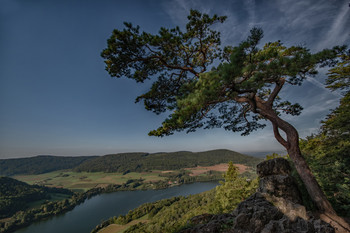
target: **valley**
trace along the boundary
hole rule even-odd
[[[221,179],[221,173],[226,171],[228,167],[227,163],[210,166],[200,166],[189,168],[185,168],[182,170],[170,170],[164,171],[160,170],[156,170],[148,172],[130,172],[125,174],[114,172],[109,173],[101,172],[76,172],[69,170],[61,170],[42,174],[32,175],[14,175],[12,178],[25,182],[32,185],[41,185],[49,187],[63,188],[78,192],[84,192],[93,188],[105,188],[109,185],[121,185],[136,180],[141,180],[145,185],[139,187],[139,189],[144,189],[147,183],[152,189],[152,183],[167,181],[168,184],[175,185],[183,183],[178,178],[183,177],[201,179],[207,179],[207,181]],[[240,168],[240,173],[253,174],[252,168],[242,164],[234,164]]]
[[[202,152],[192,152],[184,151],[168,153],[127,153],[88,157],[81,157],[77,158],[71,157],[41,156],[19,159],[0,160],[0,169],[2,174],[10,176],[9,181],[17,189],[18,183],[30,190],[35,190],[42,187],[48,189],[58,190],[58,194],[51,191],[45,195],[32,199],[25,196],[25,203],[21,206],[9,205],[8,199],[15,204],[16,200],[12,193],[3,195],[0,199],[0,204],[11,210],[0,221],[0,232],[11,232],[35,222],[41,221],[57,215],[64,215],[94,196],[104,194],[121,191],[154,190],[178,187],[183,184],[223,180],[223,173],[227,170],[228,162],[233,161],[239,169],[241,175],[247,178],[255,177],[254,167],[261,159],[226,150],[214,150]],[[64,194],[68,192],[69,195],[59,195],[61,189]],[[31,170],[27,164],[35,164]]]
[[[17,175],[12,177],[16,179],[25,182],[29,184],[42,185],[52,187],[66,188],[78,192],[83,192],[93,188],[104,188],[109,185],[118,184],[123,184],[130,180],[134,180],[141,179],[145,182],[150,182],[161,181],[167,179],[164,177],[160,177],[161,171],[139,173],[133,172],[126,174],[118,173],[92,172],[77,172],[66,170],[61,170],[48,173],[41,174],[35,175]]]

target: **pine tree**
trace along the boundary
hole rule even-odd
[[[216,127],[220,127],[233,132],[242,132],[242,136],[265,126],[260,120],[264,119],[272,124],[275,138],[287,151],[308,191],[310,196],[321,212],[334,219],[339,219],[316,180],[301,153],[299,146],[299,136],[295,127],[281,118],[281,113],[296,115],[301,113],[302,107],[298,104],[292,104],[287,100],[283,100],[278,96],[283,87],[287,85],[300,85],[308,77],[316,75],[318,68],[336,64],[337,60],[337,55],[344,51],[345,47],[336,47],[332,49],[325,49],[317,53],[312,53],[306,48],[302,46],[296,46],[286,47],[279,41],[267,43],[260,49],[258,45],[263,36],[263,31],[259,28],[253,28],[248,37],[237,46],[230,46],[220,49],[220,33],[210,28],[214,23],[223,23],[227,17],[215,15],[211,17],[198,11],[191,10],[184,33],[178,26],[172,29],[161,28],[158,35],[140,31],[140,27],[125,22],[125,30],[114,30],[112,35],[108,40],[108,46],[100,55],[105,59],[106,69],[112,77],[125,77],[141,82],[156,78],[148,92],[137,97],[136,101],[143,101],[146,109],[159,114],[167,111],[171,113],[158,129],[151,131],[148,135],[157,136],[163,136],[170,135],[177,131],[183,131],[192,132],[199,128],[211,129]],[[214,62],[220,63],[217,67],[213,67]],[[281,136],[280,131],[284,132],[286,137]]]
[[[256,191],[257,185],[257,179],[250,181],[243,177],[239,176],[238,168],[231,162],[229,162],[229,166],[227,171],[224,175],[225,182],[221,182],[220,181],[221,185],[216,187],[216,191],[215,200],[212,206],[211,210],[215,213],[227,213],[235,209],[238,204],[251,195]]]

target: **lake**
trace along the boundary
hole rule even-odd
[[[200,183],[186,184],[166,189],[158,190],[134,191],[123,191],[95,196],[76,207],[73,210],[61,215],[53,217],[47,220],[38,222],[17,231],[14,233],[63,233],[88,233],[103,221],[113,216],[124,215],[128,213],[128,211],[137,207],[144,203],[150,202],[154,202],[158,200],[179,196],[185,196],[210,190],[219,184],[216,182],[202,182]]]

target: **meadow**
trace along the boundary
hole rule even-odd
[[[74,172],[70,170],[61,170],[42,174],[34,175],[19,175],[13,176],[13,178],[27,183],[33,185],[42,185],[50,187],[59,187],[69,189],[80,192],[86,191],[92,188],[101,187],[105,187],[111,184],[121,184],[125,183],[129,180],[142,178],[146,182],[153,182],[167,179],[164,177],[160,177],[159,175],[161,171],[144,172],[140,173],[132,172],[126,174],[118,173],[92,172]]]
[[[150,221],[148,218],[148,214],[147,214],[142,217],[136,220],[134,220],[124,225],[118,224],[112,224],[107,226],[107,227],[100,230],[99,233],[122,233],[131,226],[135,225],[139,223],[146,223]]]
[[[158,170],[154,170],[147,172],[130,172],[125,174],[116,172],[107,173],[105,172],[75,172],[71,170],[60,170],[47,173],[32,175],[18,175],[12,176],[12,178],[25,182],[31,185],[42,185],[50,187],[66,188],[74,191],[83,192],[92,188],[105,187],[111,184],[119,184],[121,185],[127,183],[127,181],[132,180],[142,179],[144,183],[154,182],[167,180],[168,178],[164,176],[164,173],[178,173],[182,170],[170,170],[166,171]],[[214,166],[199,166],[191,168],[186,168],[182,171],[186,171],[191,176],[202,176],[206,174],[210,171],[215,171],[222,172],[226,171],[228,166],[225,162],[224,164],[218,164]],[[240,173],[252,169],[247,166],[240,164],[236,164],[239,169]]]

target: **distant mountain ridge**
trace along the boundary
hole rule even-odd
[[[175,170],[190,167],[215,165],[221,163],[228,163],[229,161],[253,167],[263,159],[246,155],[233,151],[222,149],[200,152],[181,151],[175,152],[168,152],[148,153],[144,152],[126,153],[110,154],[102,156],[86,156],[72,157],[43,155],[27,158],[5,159],[0,159],[0,176],[11,176],[21,174],[39,174],[66,169],[71,169],[77,172],[119,172],[123,173],[132,172],[138,172],[154,170]]]
[[[200,152],[190,152],[186,151],[163,153],[165,152],[151,153],[153,154],[145,153],[129,153],[105,155],[82,163],[73,169],[74,171],[81,172],[83,171],[88,172],[120,172],[124,173],[131,172],[143,172],[153,170],[176,170],[190,167],[203,166],[209,166],[224,163],[232,162],[242,164],[253,167],[258,163],[262,161],[262,159],[242,154],[234,151],[219,149],[220,150],[215,150]]]
[[[40,174],[49,172],[57,170],[71,169],[88,160],[96,158],[98,156],[90,156],[68,157],[60,156],[42,155],[37,156],[25,158],[5,159],[0,159],[0,176],[10,176],[20,174]]]

